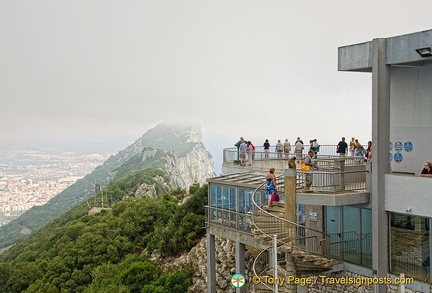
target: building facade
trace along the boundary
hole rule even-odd
[[[323,168],[313,174],[312,192],[304,192],[302,188],[308,175],[299,165],[289,170],[287,161],[272,153],[268,160],[257,148],[254,161],[251,167],[238,167],[237,149],[224,149],[224,175],[209,179],[209,196],[207,226],[207,244],[208,292],[216,292],[214,277],[215,272],[214,237],[222,237],[236,241],[236,272],[245,275],[244,256],[247,245],[269,253],[269,274],[278,277],[283,271],[285,279],[289,276],[333,276],[337,279],[349,278],[354,279],[369,278],[373,284],[311,284],[302,286],[278,288],[273,285],[262,288],[248,287],[257,292],[330,292],[335,289],[351,292],[395,292],[406,290],[410,292],[432,292],[430,262],[432,251],[430,232],[430,219],[432,215],[432,178],[420,176],[425,162],[432,161],[429,149],[432,138],[432,30],[393,37],[376,39],[366,42],[338,48],[338,70],[372,73],[372,160],[364,162],[351,157],[339,157],[334,153],[321,152],[315,162]],[[284,204],[269,213],[264,210],[266,199],[263,184],[266,173],[270,167],[275,167],[278,178],[278,189]],[[395,284],[399,277],[409,278],[408,283]],[[269,237],[277,233],[273,247]],[[234,289],[238,292],[246,292],[246,287]],[[333,259],[331,267],[324,259]],[[313,265],[320,266],[314,273]],[[269,226],[262,226],[266,220]]]

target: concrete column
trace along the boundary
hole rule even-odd
[[[285,219],[292,222],[296,223],[296,169],[286,169],[285,172],[284,184],[285,202]]]
[[[207,258],[207,292],[210,293],[216,293],[216,271],[215,250],[215,236],[211,234],[207,234],[206,238]]]
[[[372,229],[373,237],[372,242],[373,264],[372,268],[376,277],[385,277],[388,272],[388,218],[384,207],[385,199],[385,174],[388,174],[390,170],[389,153],[390,129],[390,66],[386,65],[387,57],[387,52],[386,39],[374,39],[372,43],[372,140],[373,146],[371,199],[372,207]],[[386,285],[376,285],[376,292],[386,292]]]
[[[237,241],[235,243],[235,251],[236,269],[236,273],[239,273],[245,276],[245,244]],[[246,285],[241,288],[236,288],[236,293],[245,293],[246,291]]]
[[[287,253],[286,256],[286,266],[287,276],[285,277],[291,276],[296,277],[297,275],[296,267],[295,264],[294,260],[291,255],[291,253]],[[296,293],[297,291],[297,285],[293,283],[285,285],[288,293]]]
[[[285,219],[291,222],[295,223],[297,222],[296,191],[296,169],[292,168],[285,170],[285,176],[284,180],[285,190]],[[297,273],[294,260],[291,255],[291,253],[286,253],[286,266],[287,276],[292,276],[296,277]],[[285,285],[287,289],[287,292],[293,293],[297,292],[297,285],[293,284],[288,284],[290,285]],[[293,226],[293,236],[297,233],[297,229]]]

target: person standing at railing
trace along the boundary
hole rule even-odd
[[[275,147],[275,151],[276,151],[278,155],[278,159],[282,159],[283,147],[283,146],[280,140],[278,140],[278,142]]]
[[[276,187],[276,181],[275,170],[274,168],[270,168],[269,172],[266,177],[266,187],[265,194],[268,195],[268,205],[267,210],[269,210],[271,206],[272,207],[273,200],[273,195],[275,191]]]
[[[350,142],[349,151],[350,149],[350,154],[353,158],[355,150],[356,146],[355,138],[353,136]]]
[[[291,150],[291,146],[289,141],[287,140],[289,139],[285,139],[284,145],[283,148],[284,146],[285,159],[289,159],[289,154]]]
[[[252,145],[251,141],[248,141],[247,144],[247,150],[246,148],[248,159],[248,166],[252,166],[253,154],[254,148],[256,148]]]
[[[245,166],[246,164],[246,156],[247,148],[247,144],[245,140],[244,139],[240,145],[239,149],[240,157],[240,164],[241,166]]]
[[[355,161],[359,163],[361,163],[365,161],[364,154],[365,156],[365,152],[363,147],[361,146],[363,145],[358,144],[355,150]]]
[[[372,142],[370,141],[368,141],[368,143],[366,151],[365,157],[369,162],[372,158]]]
[[[307,166],[309,166],[309,171],[304,172],[306,176],[305,181],[304,191],[309,191],[311,186],[313,182],[313,176],[312,172],[316,170],[318,170],[318,166],[314,163],[312,159],[314,156],[314,152],[311,150],[309,150],[307,156],[305,157],[304,164]]]
[[[256,147],[250,142],[252,141],[248,141],[248,146],[250,145],[252,149],[252,161],[256,160],[255,159],[255,153]]]
[[[295,144],[295,155],[297,159],[297,161],[298,163],[301,159],[302,161],[302,154],[304,147],[304,145],[299,136]]]
[[[242,137],[240,137],[240,140],[236,143],[233,145],[237,147],[237,161],[239,161],[239,149],[241,144],[244,140],[244,138]]]
[[[268,140],[269,139],[266,139],[263,145],[264,149],[265,160],[268,160],[269,158],[269,154],[270,144]]]
[[[346,142],[345,141],[345,137],[342,137],[342,139],[338,144],[336,150],[337,153],[341,156],[345,156],[347,152],[348,146]]]
[[[320,147],[321,146],[317,143],[317,139],[314,139],[310,141],[311,144],[310,149],[314,152],[315,156],[314,155],[315,160],[317,158]]]

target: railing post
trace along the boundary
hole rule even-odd
[[[274,277],[277,278],[278,278],[278,269],[277,252],[277,234],[273,235],[273,253],[274,271]],[[274,292],[278,293],[278,281],[276,281],[275,284],[275,290]]]
[[[402,281],[399,286],[399,291],[397,292],[404,293],[405,293],[405,286]],[[399,277],[401,281],[402,280],[405,279],[405,276],[402,272]]]
[[[337,176],[336,175],[338,186],[339,186],[339,190],[345,190],[345,158],[341,158],[343,159],[339,159],[335,160],[335,164],[336,170],[338,170],[336,174],[340,174]]]
[[[340,162],[341,181],[341,182],[340,186],[341,190],[345,190],[345,159],[342,159]]]

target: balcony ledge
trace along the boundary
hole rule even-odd
[[[370,202],[370,193],[366,191],[349,191],[329,193],[330,192],[302,192],[297,192],[296,198],[297,204],[313,205],[330,206],[340,206],[362,204],[366,204]]]

